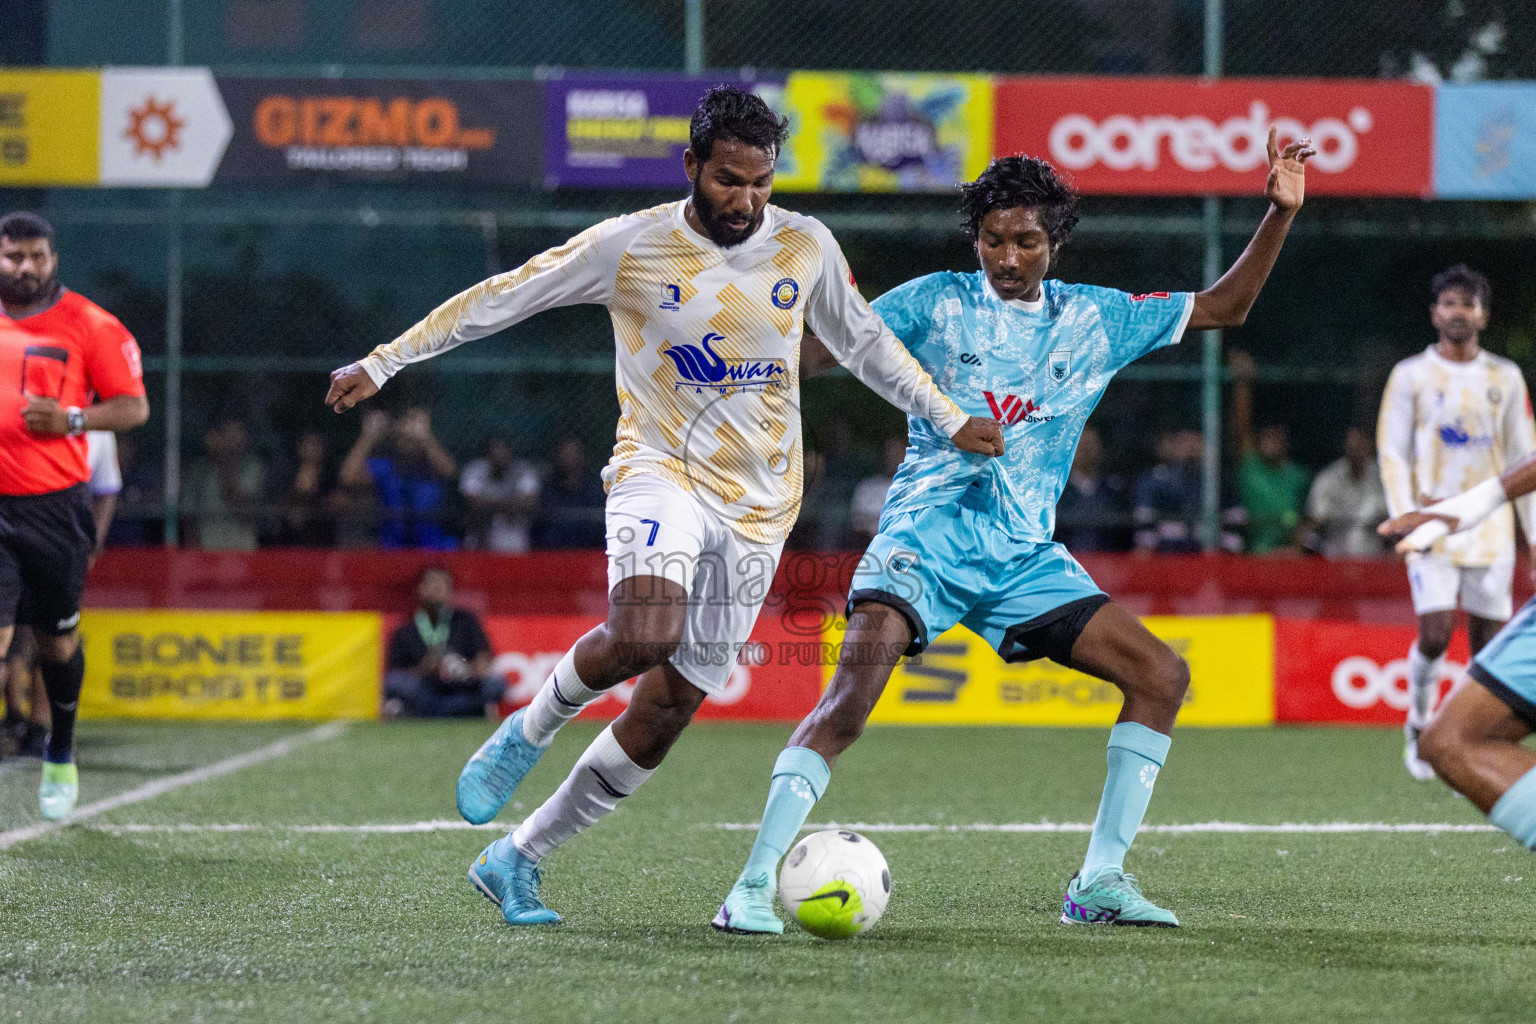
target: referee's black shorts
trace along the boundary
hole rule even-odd
[[[28,625],[43,635],[61,636],[78,626],[80,601],[86,580],[88,562],[94,546],[95,524],[87,485],[82,483],[60,491],[37,495],[17,496],[0,495],[0,627],[17,624]]]

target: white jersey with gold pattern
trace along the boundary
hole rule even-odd
[[[1432,348],[1398,363],[1390,376],[1382,402],[1378,425],[1378,442],[1381,476],[1391,516],[1397,516],[1459,493],[1507,470],[1536,449],[1536,432],[1526,385],[1516,363],[1484,351],[1468,362],[1446,360]],[[1512,512],[1507,505],[1473,529],[1440,540],[1431,551],[1459,566],[1487,566],[1513,559],[1514,526]],[[1536,496],[1525,496],[1515,502],[1528,538],[1532,533]]]
[[[378,347],[361,363],[377,385],[408,365],[507,327],[546,309],[586,302],[609,308],[616,339],[616,385],[621,412],[613,454],[602,475],[607,486],[636,473],[658,473],[692,492],[746,539],[771,544],[785,539],[799,512],[803,480],[798,364],[802,331],[807,323],[838,361],[889,403],[953,436],[967,420],[865,302],[831,233],[816,219],[768,205],[759,228],[746,242],[724,249],[691,228],[684,218],[685,200],[603,222],[506,274],[495,276],[455,296],[394,341]]]

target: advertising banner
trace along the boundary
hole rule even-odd
[[[790,73],[782,96],[782,110],[791,118],[791,136],[781,159],[774,186],[785,191],[882,192],[947,191],[984,170],[990,158],[993,135],[993,78],[984,75],[806,72]]]
[[[100,182],[101,186],[180,187],[207,187],[231,138],[231,123],[211,73],[203,68],[105,68],[101,73],[99,130]]]
[[[94,185],[98,177],[98,119],[100,76],[96,71],[39,70],[0,70],[0,186]]]
[[[86,654],[86,674],[80,705],[83,717],[109,717],[244,720],[370,718],[378,715],[381,665],[380,616],[366,612],[324,613],[88,610],[82,613],[80,631]]]
[[[1536,196],[1536,83],[1503,82],[1466,85],[1440,85],[1435,92],[1434,194],[1442,198],[1528,199]]]
[[[356,180],[448,184],[464,182],[494,184],[536,184],[542,179],[540,83],[520,81],[451,81],[221,78],[218,83],[234,126],[234,135],[218,174],[219,180]]]
[[[1378,725],[1402,725],[1409,703],[1407,655],[1417,633],[1414,626],[1388,626],[1336,621],[1278,619],[1276,623],[1276,718],[1279,722]],[[1469,655],[1464,633],[1458,629],[1443,665],[1440,682],[1442,696],[1463,675]]]
[[[1281,144],[1310,136],[1319,152],[1308,164],[1307,193],[1364,196],[1428,196],[1431,192],[1433,88],[1395,81],[1247,79],[1039,77],[998,80],[995,147],[996,154],[1024,153],[1046,158],[1071,175],[1078,189],[1094,194],[1257,195],[1263,187],[1268,126],[1278,124]]]
[[[1045,660],[1006,664],[984,640],[962,627],[956,627],[932,642],[923,655],[900,662],[869,721],[888,724],[958,725],[1107,726],[1115,721],[1123,701],[1115,686]],[[1145,625],[1188,661],[1193,679],[1178,720],[1181,726],[1266,726],[1274,721],[1274,625],[1268,615],[1147,617]],[[842,621],[828,632],[829,643],[841,641]]]
[[[821,658],[826,654],[820,636],[805,637],[787,630],[774,610],[765,608],[758,620],[749,642],[739,651],[710,652],[735,664],[724,692],[708,697],[696,716],[700,719],[728,719],[762,721],[799,721],[816,705],[821,689]],[[492,616],[482,620],[494,651],[493,671],[503,676],[507,684],[505,705],[514,708],[529,702],[560,659],[576,640],[602,621],[600,617],[573,616]],[[616,687],[581,713],[588,718],[614,718],[624,710],[634,690],[634,680]]]

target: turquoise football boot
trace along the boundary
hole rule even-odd
[[[782,934],[784,926],[773,910],[775,891],[770,875],[764,872],[749,879],[738,879],[712,922],[714,928],[721,931],[739,934]]]
[[[1134,876],[1117,869],[1104,869],[1085,885],[1079,873],[1074,873],[1064,898],[1061,922],[1071,924],[1100,924],[1149,927],[1179,927],[1178,920],[1173,913],[1152,903],[1144,897]]]
[[[536,862],[516,851],[510,859],[497,856],[495,842],[485,848],[472,864],[468,873],[469,880],[484,895],[500,908],[507,924],[520,926],[561,923],[562,918],[543,904],[538,889],[542,874]]]
[[[56,763],[45,760],[42,764],[41,780],[38,793],[39,811],[44,818],[50,820],[62,820],[75,808],[78,796],[78,771],[75,763]]]
[[[456,800],[458,811],[464,819],[473,824],[483,824],[493,820],[510,799],[519,784],[543,755],[547,747],[538,747],[525,739],[521,726],[526,709],[520,709],[505,720],[465,765],[457,781]]]

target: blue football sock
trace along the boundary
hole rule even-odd
[[[1151,797],[1156,777],[1167,756],[1172,738],[1134,722],[1124,722],[1116,724],[1110,734],[1107,754],[1108,770],[1107,779],[1080,877],[1085,883],[1107,868],[1120,869],[1143,819]]]
[[[1529,849],[1536,850],[1536,768],[1533,768],[1520,778],[1502,795],[1489,812],[1491,822],[1507,832]]]
[[[767,873],[771,883],[776,884],[776,866],[796,838],[811,809],[824,793],[830,778],[830,770],[823,758],[813,750],[803,747],[789,747],[781,752],[774,767],[769,796],[757,837],[740,878],[745,879]]]

